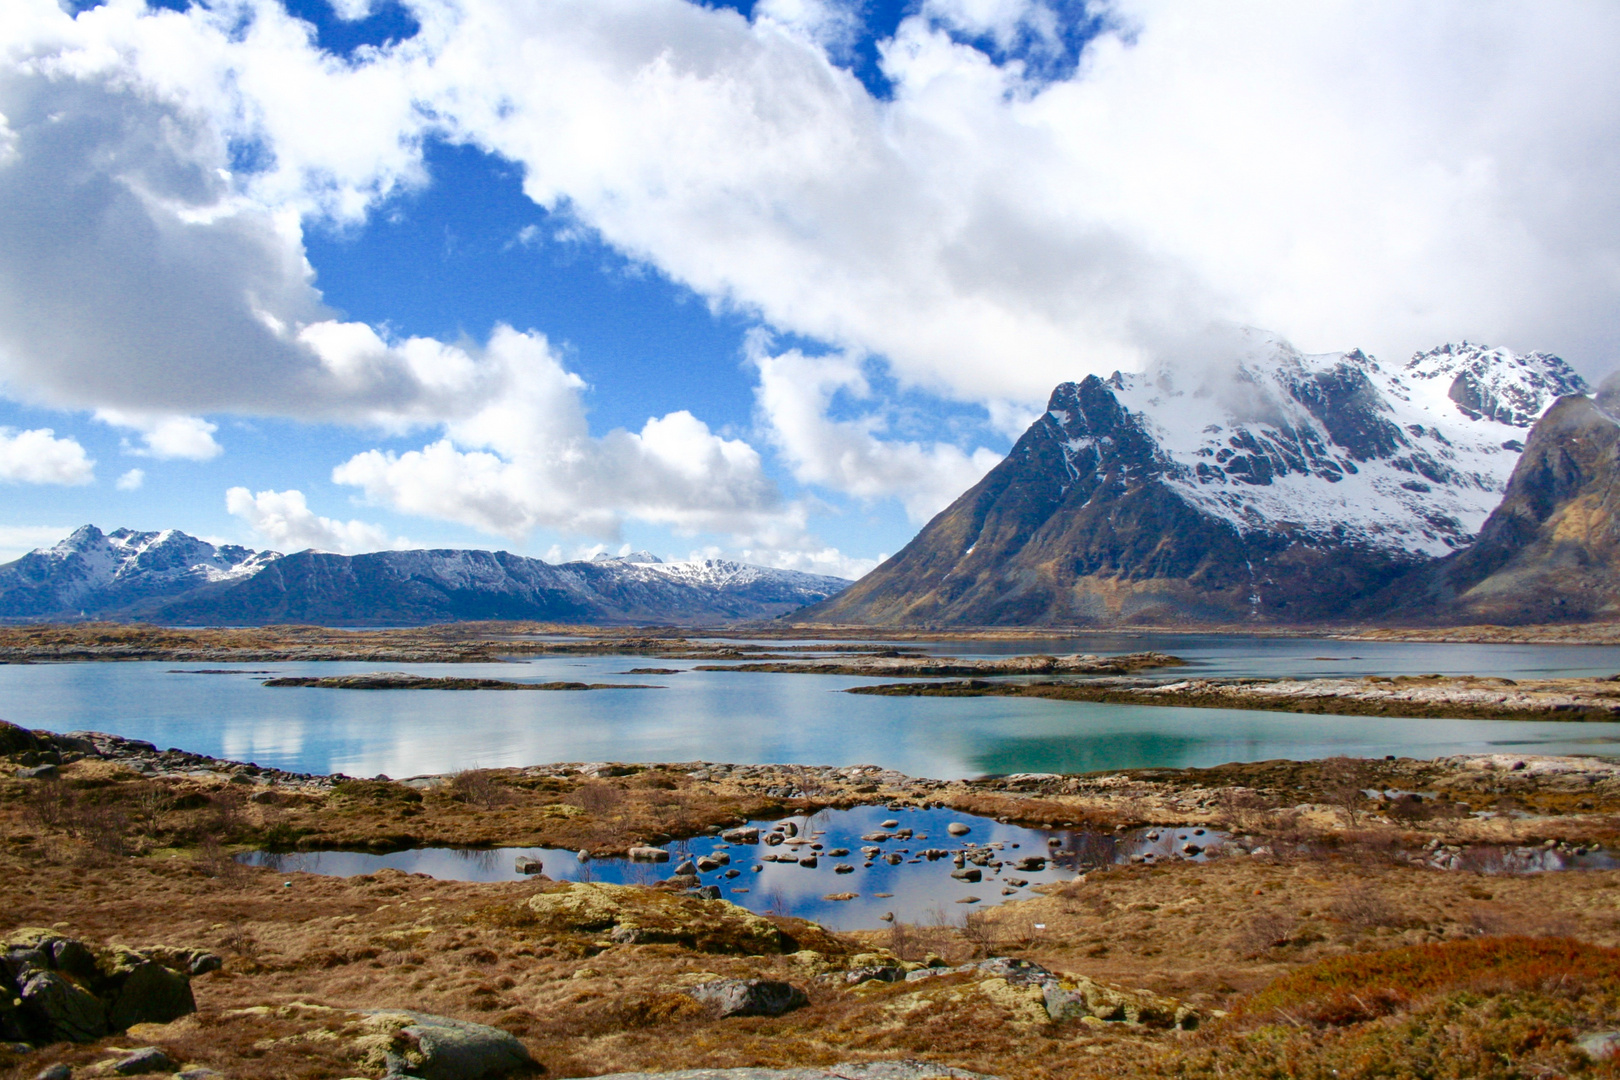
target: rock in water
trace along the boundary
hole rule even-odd
[[[517,873],[528,875],[540,874],[544,868],[541,860],[528,856],[521,855],[516,857],[514,867]]]
[[[723,979],[700,984],[685,991],[694,999],[710,1007],[717,1017],[744,1016],[777,1016],[808,1004],[808,999],[804,991],[786,982],[754,979],[746,980]]]
[[[379,1010],[368,1013],[367,1027],[374,1033],[363,1039],[361,1049],[369,1066],[386,1068],[386,1080],[489,1080],[519,1072],[533,1072],[537,1066],[522,1043],[510,1034],[488,1026],[410,1010]]]

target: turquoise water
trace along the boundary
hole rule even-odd
[[[1231,761],[1344,755],[1429,757],[1468,752],[1620,754],[1620,724],[1368,718],[986,698],[942,699],[872,697],[838,692],[866,681],[852,677],[695,672],[691,662],[628,657],[550,658],[522,664],[385,665],[394,670],[528,681],[652,682],[661,689],[575,692],[357,691],[262,687],[263,674],[201,675],[182,671],[207,666],[288,675],[358,673],[386,666],[374,664],[181,665],[170,662],[0,665],[0,719],[53,730],[95,729],[196,752],[300,771],[396,776],[564,761],[719,761],[735,763],[874,764],[936,779],[1024,771],[1081,771],[1150,766],[1206,766]],[[1470,673],[1526,677],[1620,672],[1620,647],[1419,645],[1205,636],[1141,635],[1018,644],[1016,651],[1110,651],[1162,649],[1193,661],[1174,675],[1280,675]],[[681,668],[674,676],[629,676],[631,667]],[[953,643],[939,649],[985,655],[985,643]]]

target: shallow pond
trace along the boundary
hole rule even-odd
[[[1219,831],[1190,826],[1141,828],[1117,834],[1027,828],[948,810],[867,806],[784,819],[794,834],[781,844],[767,842],[776,821],[753,822],[761,834],[758,844],[732,844],[711,835],[669,845],[670,861],[656,864],[609,858],[580,861],[574,852],[550,848],[453,849],[427,848],[380,854],[353,852],[247,853],[241,861],[280,870],[350,877],[387,868],[460,881],[510,881],[527,879],[516,867],[519,857],[539,860],[546,876],[558,880],[648,884],[670,877],[683,861],[725,857],[726,863],[698,874],[701,884],[718,886],[722,897],[754,911],[803,917],[840,930],[881,928],[887,914],[906,924],[960,924],[971,910],[1031,896],[1034,885],[1071,880],[1089,868],[1128,863],[1155,863],[1249,856],[1250,846]],[[1612,851],[1481,846],[1406,852],[1405,860],[1444,869],[1497,874],[1620,868],[1620,860]],[[1030,856],[1043,860],[1041,868],[1018,868]],[[968,826],[969,832],[954,837],[948,829],[954,823]],[[966,881],[952,873],[979,871],[979,881]],[[787,861],[815,854],[814,866]]]
[[[242,861],[293,872],[349,876],[390,868],[449,880],[482,881],[524,880],[515,867],[518,857],[539,859],[546,877],[645,885],[672,876],[681,861],[724,855],[730,863],[699,875],[702,884],[719,886],[722,897],[749,909],[808,918],[834,929],[870,929],[885,926],[884,914],[906,923],[960,923],[970,910],[1029,895],[1033,885],[1070,880],[1085,867],[1132,861],[1203,860],[1220,851],[1225,837],[1198,829],[1142,829],[1118,836],[1073,831],[1031,829],[948,810],[870,806],[785,819],[796,834],[783,844],[765,842],[776,821],[755,822],[761,836],[759,844],[729,844],[717,837],[704,836],[668,846],[670,862],[652,863],[615,859],[579,860],[575,853],[552,848],[416,849],[381,855],[353,852],[250,853]],[[1018,862],[1033,857],[1043,861],[1041,869],[1016,869]],[[969,826],[969,833],[956,837],[947,832],[952,822]],[[968,882],[951,874],[976,870],[981,880]],[[815,865],[781,861],[813,854]],[[882,840],[875,837],[908,830],[911,835]],[[931,849],[949,853],[929,860],[924,853]],[[864,856],[862,848],[879,848],[877,857]],[[828,896],[853,893],[852,899],[832,900]],[[960,871],[952,855],[964,854]]]

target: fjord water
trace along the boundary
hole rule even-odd
[[[402,776],[563,761],[721,761],[733,763],[876,764],[915,775],[948,778],[997,773],[1211,765],[1225,762],[1338,755],[1427,757],[1471,752],[1620,754],[1620,724],[1371,718],[1008,699],[875,697],[838,692],[868,680],[843,676],[697,672],[692,662],[610,656],[545,658],[514,664],[204,663],[142,662],[0,665],[0,719],[53,731],[100,730],[190,751],[304,772]],[[1620,672],[1620,646],[1449,645],[1143,634],[1042,641],[938,643],[929,649],[950,653],[1167,651],[1191,662],[1164,675],[1482,674],[1513,677],[1590,676]],[[385,666],[424,675],[659,684],[660,689],[539,692],[266,688],[261,680],[275,675],[329,675],[375,671]],[[634,666],[682,669],[669,676],[625,675]],[[237,674],[189,674],[199,668],[228,668]]]

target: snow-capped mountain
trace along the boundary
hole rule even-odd
[[[1387,369],[1358,349],[1344,354],[1303,355],[1284,342],[1269,338],[1232,368],[1195,382],[1163,371],[1153,376],[1115,374],[1108,382],[1115,398],[1156,445],[1163,481],[1188,504],[1245,532],[1285,530],[1290,533],[1438,556],[1468,544],[1501,498],[1531,424],[1560,396],[1587,392],[1583,379],[1558,357],[1539,352],[1523,356],[1462,342],[1419,353],[1402,367]],[[1055,392],[1047,417],[1064,441],[1069,469],[1098,468],[1097,435],[1074,402],[1075,383]]]
[[[1231,363],[1063,383],[1005,461],[925,527],[910,545],[851,589],[808,614],[829,621],[996,623],[1020,622],[1217,621],[1256,617],[1297,622],[1336,616],[1415,565],[1466,547],[1501,500],[1532,423],[1560,397],[1587,391],[1581,377],[1555,356],[1458,343],[1420,353],[1403,365],[1386,367],[1361,351],[1306,356],[1285,342],[1257,334]]]
[[[123,530],[104,535],[89,525],[53,548],[38,550],[0,569],[0,619],[139,618],[184,625],[308,622],[342,625],[404,625],[467,619],[535,619],[572,622],[702,624],[769,618],[830,597],[850,583],[842,579],[717,560],[663,563],[646,554],[556,565],[504,552],[469,550],[413,550],[346,556],[314,551],[286,555],[211,544],[175,531],[141,534]]]
[[[176,530],[144,533],[122,528],[106,534],[87,524],[52,547],[39,549],[0,569],[0,612],[5,617],[50,617],[110,609],[135,611],[154,606],[201,587],[246,579],[281,556],[274,552],[257,552],[238,545],[215,545]]]

